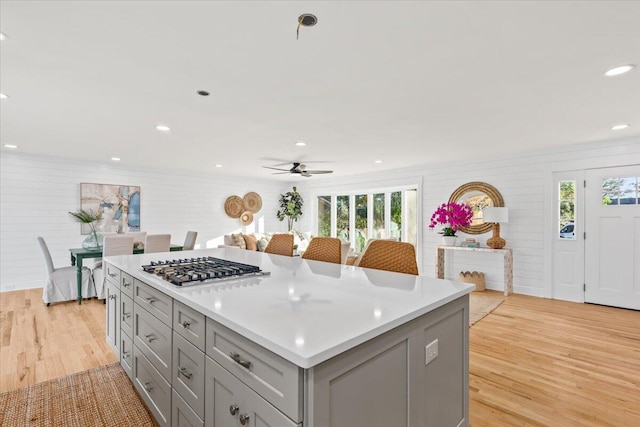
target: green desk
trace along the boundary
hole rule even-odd
[[[71,265],[77,267],[77,276],[78,298],[78,304],[81,304],[82,300],[82,275],[83,259],[98,258],[102,258],[104,249],[100,248],[93,249],[76,248],[70,249],[71,259]],[[178,245],[170,244],[170,251],[182,251],[183,247],[182,245]],[[144,253],[144,248],[134,248],[133,254],[140,254]]]

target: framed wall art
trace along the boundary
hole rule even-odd
[[[96,227],[99,231],[106,232],[119,232],[119,233],[140,231],[140,186],[119,185],[92,183],[80,183],[81,206],[81,210],[90,210],[102,212],[102,219],[98,222]],[[89,234],[91,230],[88,224],[82,224],[81,234]]]

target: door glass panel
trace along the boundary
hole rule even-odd
[[[373,194],[373,238],[380,239],[386,238],[385,227],[385,193]]]
[[[559,207],[558,222],[559,238],[566,239],[575,239],[575,188],[576,182],[573,180],[569,181],[559,181]]]
[[[318,221],[318,231],[317,229],[318,236],[325,237],[329,237],[331,234],[331,196],[318,196],[318,215],[317,219]]]
[[[392,192],[390,196],[391,197],[390,216],[391,214],[390,231],[390,237],[400,241],[402,237],[402,192],[398,191],[399,192]]]
[[[350,240],[349,227],[349,196],[337,196],[337,237],[345,242]]]
[[[636,181],[636,177],[629,177],[625,178],[621,178],[620,191],[620,205],[630,205],[637,204],[637,193],[636,189],[637,185]]]
[[[359,253],[363,251],[368,239],[368,230],[367,215],[368,207],[367,195],[355,195],[355,226],[356,230],[355,241],[355,251]]]
[[[619,205],[619,201],[620,189],[622,182],[621,178],[606,178],[602,180],[602,205]]]

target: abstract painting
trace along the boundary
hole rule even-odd
[[[81,210],[90,210],[102,212],[102,219],[96,224],[96,229],[103,232],[116,232],[120,233],[140,231],[140,186],[134,186],[90,183],[80,183],[81,205]],[[91,230],[88,224],[82,224],[81,234],[89,234]]]

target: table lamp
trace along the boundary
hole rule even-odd
[[[493,236],[487,240],[487,246],[493,249],[501,249],[506,245],[506,241],[500,237],[500,223],[508,223],[508,208],[504,207],[489,207],[482,210],[484,223],[492,223]]]

